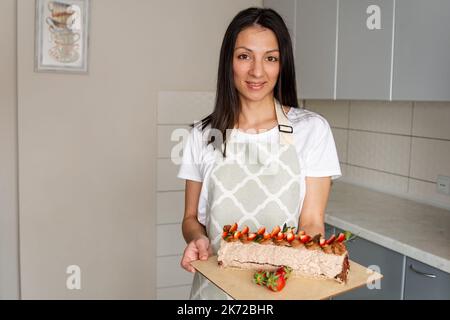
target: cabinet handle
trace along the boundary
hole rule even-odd
[[[431,274],[422,272],[415,269],[411,263],[409,267],[413,272],[414,272],[420,275],[425,276],[431,278],[436,278],[436,275],[435,274]]]

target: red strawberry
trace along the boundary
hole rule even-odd
[[[275,292],[279,292],[280,291],[285,287],[286,281],[284,277],[280,275],[271,273],[267,279],[266,286],[271,290]]]
[[[279,268],[278,268],[275,273],[281,276],[286,280],[289,278],[292,271],[292,268],[291,268],[287,266],[283,266]]]
[[[345,239],[346,238],[344,233],[340,233],[337,238],[336,241],[339,242],[343,242]]]
[[[306,243],[310,241],[311,239],[312,238],[308,235],[302,235],[300,236],[300,240],[302,243]]]
[[[286,236],[286,238],[288,242],[292,242],[295,238],[294,234],[292,232],[288,232]]]
[[[298,232],[299,236],[305,235],[306,234],[304,230],[301,230]]]
[[[226,231],[224,231],[222,237],[224,239],[228,236],[228,232]]]
[[[265,231],[266,233],[266,227],[262,227],[257,230],[259,231],[255,233],[262,235],[264,234]]]
[[[241,232],[239,231],[235,231],[233,236],[235,239],[239,239],[241,236]]]
[[[280,241],[284,239],[285,238],[285,234],[283,232],[279,232],[277,235],[277,238],[276,239]]]
[[[320,246],[322,247],[326,245],[326,241],[325,238],[320,238],[319,243]]]
[[[264,233],[263,239],[266,240],[267,240],[271,238],[271,234],[267,233]]]
[[[244,227],[241,232],[242,234],[246,234],[250,231],[249,230],[248,226],[244,226]]]
[[[234,233],[237,229],[238,228],[238,224],[236,223],[234,223],[229,230],[230,233]]]
[[[327,241],[326,244],[331,244],[335,241],[333,240],[336,240],[336,235],[333,234]]]
[[[257,234],[255,233],[251,233],[249,234],[247,239],[250,241],[252,241],[256,238]]]
[[[228,232],[230,230],[231,226],[232,225],[226,225],[223,227],[223,231],[226,232]]]
[[[255,273],[253,278],[253,282],[258,285],[265,285],[267,280],[266,273],[265,271],[261,270],[260,270]]]
[[[276,237],[281,230],[280,226],[276,226],[276,228],[275,226],[271,233],[271,237],[274,238]]]

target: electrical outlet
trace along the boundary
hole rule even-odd
[[[437,180],[437,192],[443,194],[450,195],[450,177],[441,175],[438,175]]]

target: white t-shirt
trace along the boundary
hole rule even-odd
[[[341,171],[333,135],[327,120],[317,113],[304,109],[291,107],[287,115],[293,126],[294,133],[294,143],[298,156],[301,174],[300,213],[306,192],[305,177],[323,177],[330,176],[333,180],[341,177]],[[203,182],[198,205],[198,221],[205,226],[207,201],[207,184],[214,165],[214,149],[212,144],[206,145],[207,137],[197,125],[191,131],[185,142],[181,164],[177,177],[183,179]],[[266,142],[279,143],[279,138],[278,126],[261,133],[248,133],[234,129],[230,141],[241,142]]]

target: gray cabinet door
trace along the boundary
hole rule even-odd
[[[323,0],[297,0],[296,9],[296,47],[295,58],[297,82],[297,91],[300,99],[333,99],[335,96],[335,65],[336,41],[337,1]]]
[[[337,99],[358,99],[389,100],[390,94],[392,43],[393,0],[340,0],[339,5],[339,10],[337,62]]]
[[[384,276],[381,280],[380,289],[370,289],[366,286],[354,290],[332,298],[337,300],[358,299],[373,300],[382,299],[397,300],[401,299],[402,295],[403,255],[366,240],[359,237],[346,243],[350,260],[354,261],[366,267],[374,265],[378,267],[380,272]],[[343,232],[341,229],[336,228],[336,233]]]
[[[274,9],[277,13],[281,15],[288,28],[291,38],[295,52],[295,26],[296,20],[295,9],[297,0],[282,0],[284,1],[276,0],[263,0],[263,7],[268,8]]]
[[[393,100],[435,100],[450,101],[450,0],[397,0],[395,11],[395,33],[393,83]]]
[[[419,299],[423,300],[430,299],[450,299],[450,274],[447,273],[415,260],[408,257],[406,262],[405,277],[405,286],[404,299],[410,300]]]

